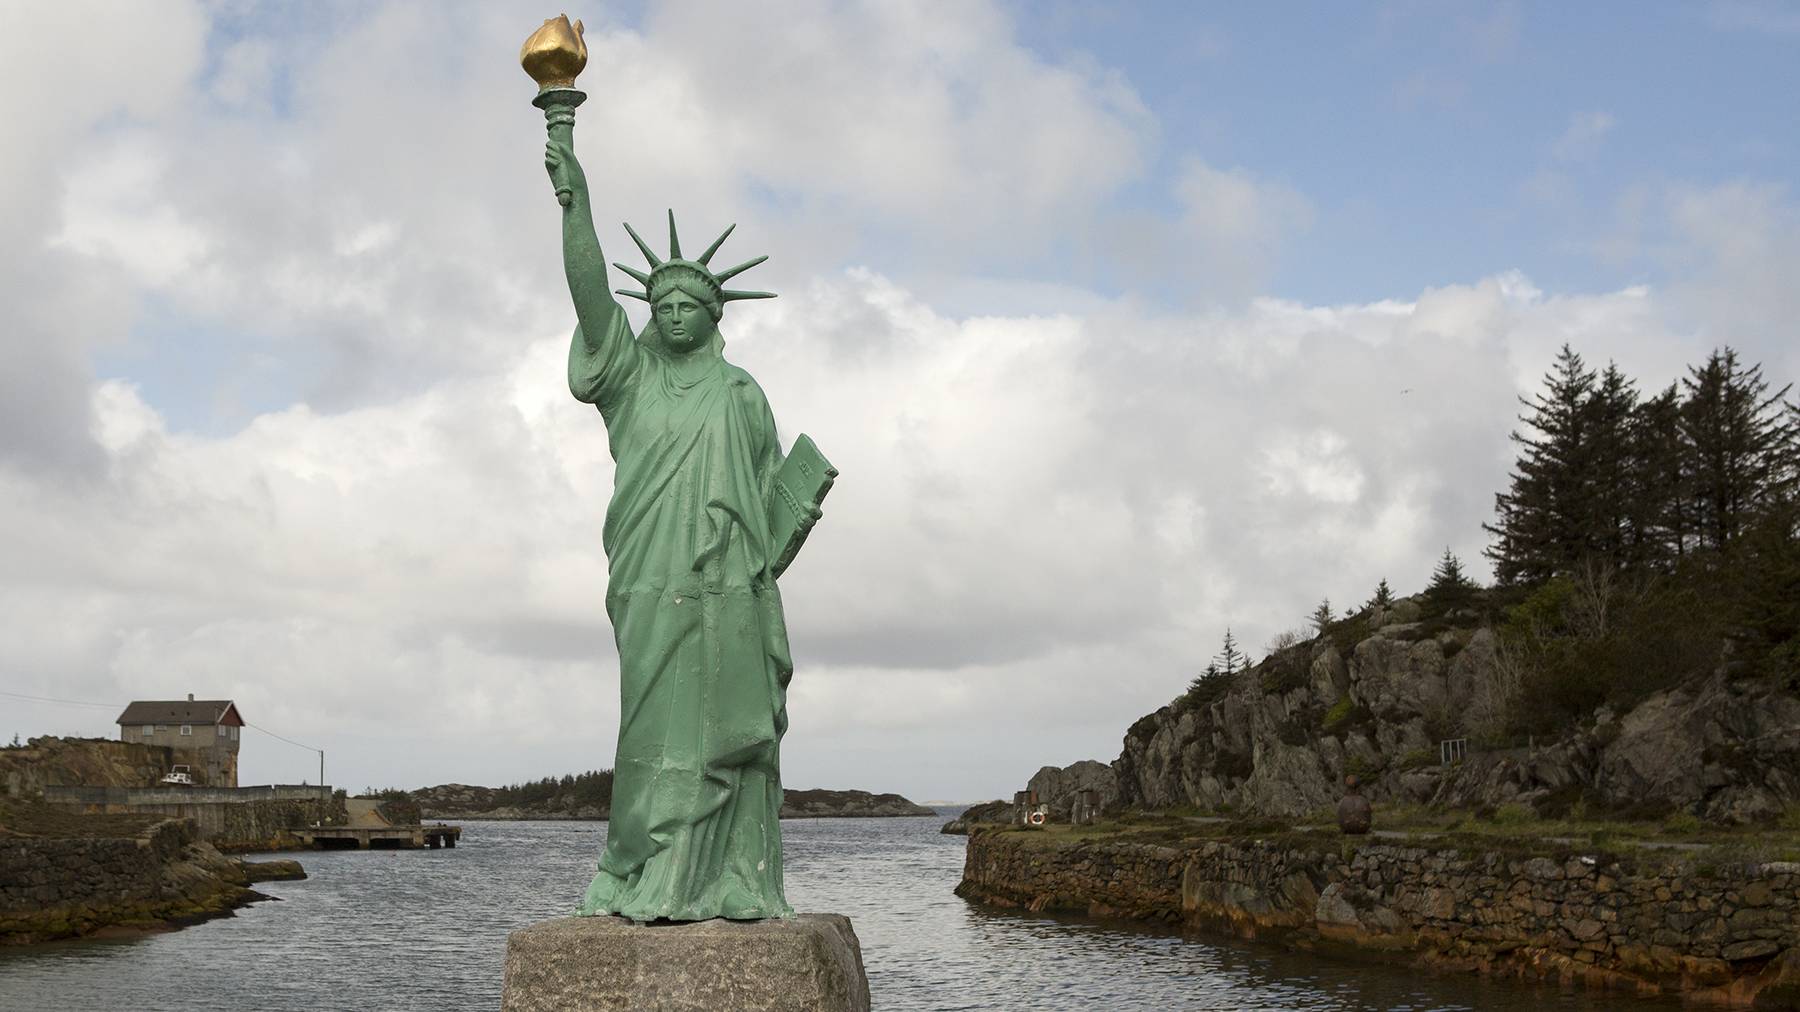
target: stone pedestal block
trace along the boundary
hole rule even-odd
[[[745,922],[718,920],[671,924],[641,924],[615,917],[570,917],[547,921],[513,932],[507,941],[503,1012],[598,1012],[602,1010],[657,1010],[661,1012],[789,1012],[868,1012],[871,1001],[858,941],[847,917],[834,914],[803,914],[792,918]]]

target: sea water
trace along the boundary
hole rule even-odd
[[[0,950],[0,1010],[257,1010],[498,1008],[507,932],[572,910],[590,878],[607,825],[564,822],[468,822],[459,847],[447,850],[306,852],[295,855],[311,875],[306,881],[262,883],[256,888],[279,898],[200,925],[127,939],[82,941]],[[966,840],[937,832],[953,808],[934,818],[788,820],[783,823],[788,897],[797,910],[848,914],[861,941],[875,1007],[884,1010],[1390,1010],[1671,1009],[1677,1005],[1452,975],[1419,974],[1388,966],[1328,960],[1259,945],[1118,923],[989,909],[956,898]]]

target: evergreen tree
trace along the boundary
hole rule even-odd
[[[1532,400],[1520,400],[1529,411],[1519,419],[1528,429],[1514,431],[1510,438],[1522,448],[1507,491],[1496,494],[1496,521],[1483,527],[1496,539],[1485,551],[1495,562],[1496,577],[1501,583],[1536,582],[1569,569],[1585,550],[1585,523],[1596,512],[1588,501],[1587,473],[1592,455],[1588,428],[1594,412],[1589,405],[1597,377],[1566,343],[1545,380],[1545,388]]]
[[[1384,576],[1380,580],[1373,596],[1368,603],[1368,607],[1387,607],[1392,605],[1394,597]]]
[[[1635,561],[1664,566],[1685,556],[1690,549],[1693,529],[1688,467],[1682,443],[1681,404],[1677,386],[1672,384],[1656,396],[1640,403],[1634,413],[1631,435],[1631,542],[1627,553]]]
[[[1800,506],[1800,399],[1786,403],[1784,424],[1785,438],[1778,452],[1777,487],[1779,500],[1788,508],[1789,519],[1800,519],[1800,510],[1791,509]],[[1795,534],[1800,535],[1800,530],[1794,530]]]
[[[1635,539],[1632,527],[1639,490],[1634,483],[1633,450],[1633,423],[1639,400],[1634,383],[1610,362],[1583,406],[1586,418],[1587,464],[1582,472],[1579,501],[1586,507],[1579,519],[1580,530],[1576,558],[1569,560],[1575,564],[1590,556],[1620,567],[1632,564]]]
[[[1447,546],[1444,555],[1440,558],[1427,589],[1427,597],[1439,606],[1448,608],[1466,601],[1475,585],[1465,574],[1459,560]]]
[[[1703,366],[1692,368],[1683,382],[1687,395],[1681,414],[1681,432],[1690,470],[1698,533],[1701,543],[1713,549],[1728,549],[1741,535],[1760,510],[1782,498],[1783,457],[1793,436],[1792,423],[1782,409],[1791,384],[1770,395],[1759,364],[1744,370],[1730,346],[1714,351]]]
[[[1317,631],[1321,635],[1327,632],[1329,626],[1334,619],[1329,599],[1325,597],[1309,618]]]
[[[1238,649],[1237,643],[1229,626],[1224,635],[1221,651],[1215,656],[1215,662],[1219,673],[1229,676],[1249,668],[1249,658]]]
[[[1204,670],[1191,681],[1189,687],[1190,691],[1199,689],[1203,684],[1216,677],[1221,673],[1216,663],[1210,661]]]

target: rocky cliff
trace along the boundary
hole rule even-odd
[[[1656,692],[1618,713],[1605,705],[1548,740],[1495,742],[1480,735],[1480,722],[1513,676],[1490,614],[1471,609],[1424,619],[1419,599],[1371,610],[1312,639],[1288,645],[1245,672],[1209,679],[1130,728],[1114,766],[1121,803],[1156,809],[1184,806],[1290,818],[1335,804],[1345,774],[1357,774],[1373,799],[1479,808],[1519,803],[1546,815],[1562,815],[1579,802],[1586,810],[1657,816],[1683,811],[1710,820],[1742,822],[1773,818],[1800,800],[1800,697],[1774,683],[1730,680],[1724,672],[1699,671],[1676,687]],[[1445,764],[1442,741],[1459,739],[1463,750]]]
[[[106,739],[67,738],[47,736],[32,738],[22,746],[0,748],[0,788],[6,797],[25,798],[40,796],[45,786],[153,787],[172,765],[170,748]]]

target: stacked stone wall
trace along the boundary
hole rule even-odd
[[[182,819],[154,823],[135,838],[0,838],[0,943],[34,942],[81,935],[108,926],[147,927],[214,916],[259,896],[243,887],[243,875],[236,865],[199,840],[195,827]]]
[[[343,825],[347,819],[343,800],[335,797],[328,787],[268,787],[227,789],[173,788],[131,790],[87,788],[45,788],[44,800],[62,807],[89,813],[143,813],[193,821],[201,838],[222,850],[239,851],[292,849],[301,845],[296,831],[312,825]]]
[[[1677,991],[1698,999],[1759,1008],[1800,1008],[1800,863],[1709,863],[1705,855],[1509,852],[1332,840],[1218,841],[1166,847],[1119,841],[1058,841],[1046,834],[987,831],[971,834],[959,896],[1008,905],[1165,921],[1329,952],[1377,953],[1419,965],[1562,980],[1647,993]]]

